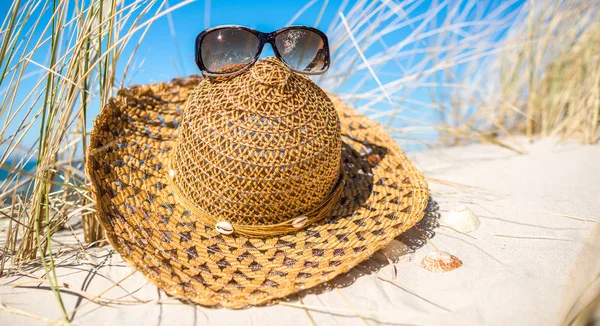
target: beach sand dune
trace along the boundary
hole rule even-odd
[[[357,325],[372,324],[453,325],[553,325],[562,323],[573,306],[581,307],[590,295],[598,292],[598,284],[590,283],[600,272],[600,147],[557,142],[547,139],[530,144],[520,140],[512,140],[528,154],[522,155],[491,145],[475,145],[416,153],[409,155],[429,179],[432,195],[427,215],[417,226],[395,240],[385,249],[347,273],[326,284],[303,292],[280,304],[234,311],[187,305],[165,295],[125,264],[109,246],[81,251],[68,249],[67,244],[77,249],[78,244],[68,231],[56,238],[66,244],[57,255],[57,276],[63,285],[62,295],[68,314],[76,325],[197,325]],[[60,320],[60,312],[48,284],[39,280],[44,273],[33,266],[0,281],[0,325],[42,324],[47,320]],[[482,225],[475,231],[466,235],[440,225],[438,217],[462,203],[479,215]],[[420,267],[420,259],[435,250],[447,251],[463,261],[461,268],[445,273],[432,273]]]

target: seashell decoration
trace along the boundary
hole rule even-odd
[[[465,205],[459,205],[448,212],[442,215],[440,219],[440,225],[447,226],[458,231],[466,233],[472,232],[476,230],[480,227],[481,223],[478,217],[470,208]]]
[[[227,235],[228,235],[232,234],[234,230],[232,225],[231,224],[231,223],[225,221],[221,221],[217,223],[215,227],[215,230],[222,234]]]
[[[442,273],[451,271],[458,268],[462,266],[462,261],[457,257],[453,255],[443,251],[435,251],[430,253],[422,259],[421,263],[421,267],[429,271],[437,273]]]
[[[292,226],[295,228],[301,228],[307,223],[308,219],[308,217],[303,215],[296,218],[292,221]]]

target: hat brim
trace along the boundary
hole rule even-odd
[[[346,179],[344,194],[329,217],[296,232],[273,237],[253,238],[235,234],[227,235],[220,234],[187,211],[174,197],[169,183],[168,162],[177,134],[178,124],[186,98],[200,81],[197,76],[173,81],[123,89],[105,107],[95,120],[90,139],[86,170],[89,175],[97,204],[98,218],[105,230],[108,240],[127,262],[139,270],[153,283],[173,296],[207,306],[221,305],[230,308],[240,308],[250,305],[259,305],[317,285],[347,271],[385,246],[395,237],[413,226],[423,217],[429,194],[423,175],[413,165],[392,138],[378,123],[355,111],[334,96],[330,97],[340,117],[343,140],[342,160]]]

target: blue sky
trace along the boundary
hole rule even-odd
[[[138,53],[140,58],[144,58],[144,66],[153,68],[150,72],[145,70],[139,73],[134,80],[138,83],[178,76],[180,71],[184,75],[199,72],[193,60],[194,44],[195,37],[207,26],[214,26],[231,24],[248,26],[265,32],[272,31],[285,26],[309,1],[304,0],[256,1],[231,0],[227,1],[210,1],[210,17],[208,23],[205,19],[205,1],[199,0],[175,11],[172,15],[172,20],[176,36],[175,41],[172,37],[168,19],[162,19],[154,24],[143,46]],[[294,24],[313,26],[323,5],[323,1],[317,1],[298,18]],[[338,0],[329,0],[319,27],[326,29],[335,15],[342,1]],[[272,55],[271,49],[266,47],[262,57]],[[176,46],[180,48],[181,58],[177,53]],[[169,61],[165,65],[165,57]],[[175,58],[176,65],[172,62]]]
[[[341,0],[281,0],[277,1],[269,0],[262,1],[230,0],[210,1],[210,14],[206,16],[207,3],[203,0],[198,0],[174,11],[169,17],[162,17],[153,24],[137,52],[134,62],[135,71],[127,78],[125,85],[141,84],[167,80],[179,76],[199,73],[193,59],[194,53],[194,42],[196,35],[207,27],[229,24],[245,25],[265,32],[272,31],[287,25],[296,14],[309,3],[314,4],[295,20],[292,24],[314,26],[320,11],[325,8],[320,22],[317,27],[326,30],[337,15],[341,4],[345,2]],[[478,10],[488,12],[504,3],[500,0],[478,1]],[[421,101],[431,101],[427,89],[415,89],[408,95],[411,99]],[[385,38],[388,44],[397,44],[412,31],[408,28]],[[424,14],[432,5],[432,1],[415,1],[419,6],[411,14],[409,18]],[[23,145],[30,146],[35,142],[37,136],[35,131],[39,128],[34,126],[29,134],[24,138]],[[0,12],[5,18],[11,1],[0,0]],[[365,70],[362,75],[367,76],[366,89],[378,87]],[[388,65],[380,70],[382,82],[397,77],[385,77]],[[33,58],[46,65],[48,59],[41,50],[40,56]],[[92,117],[98,113],[100,108],[96,106],[90,110],[90,128]],[[133,45],[129,46],[122,56],[126,62]],[[447,3],[458,4],[461,9],[466,0],[450,1]],[[357,1],[349,0],[346,6],[346,13]],[[272,55],[270,49],[266,47],[262,56]],[[181,2],[177,0],[169,0],[169,5],[173,6]],[[442,21],[445,16],[443,11],[436,19]],[[382,48],[372,47],[369,51],[373,52],[380,51]],[[27,84],[23,84],[22,92],[27,93]],[[523,1],[517,1],[513,7],[519,7]],[[29,82],[33,86],[36,78],[30,78]],[[424,47],[429,46],[424,43],[413,46]],[[444,1],[433,1],[434,5]],[[381,4],[381,1],[374,0],[376,4]],[[348,91],[351,86],[340,91]],[[361,76],[356,76],[356,80],[360,80]],[[405,61],[410,63],[410,57]],[[204,17],[209,17],[208,22]],[[336,65],[335,60],[331,65]]]

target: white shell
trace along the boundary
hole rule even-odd
[[[298,217],[292,221],[292,226],[295,228],[300,228],[304,226],[307,222],[308,221],[308,217],[303,215]]]
[[[169,177],[174,178],[175,174],[176,174],[175,170],[171,169],[170,168],[168,172],[169,176]]]
[[[442,251],[436,251],[430,253],[422,259],[421,263],[421,267],[429,271],[437,273],[441,273],[451,271],[458,268],[462,266],[462,261],[457,257],[446,252]]]
[[[461,232],[467,233],[472,232],[478,229],[481,224],[480,220],[476,214],[468,207],[464,205],[460,205],[446,213],[442,214],[440,220],[440,224],[444,225]]]
[[[234,231],[233,227],[231,224],[231,223],[224,221],[219,221],[215,226],[215,230],[222,234],[228,235],[233,233]]]

